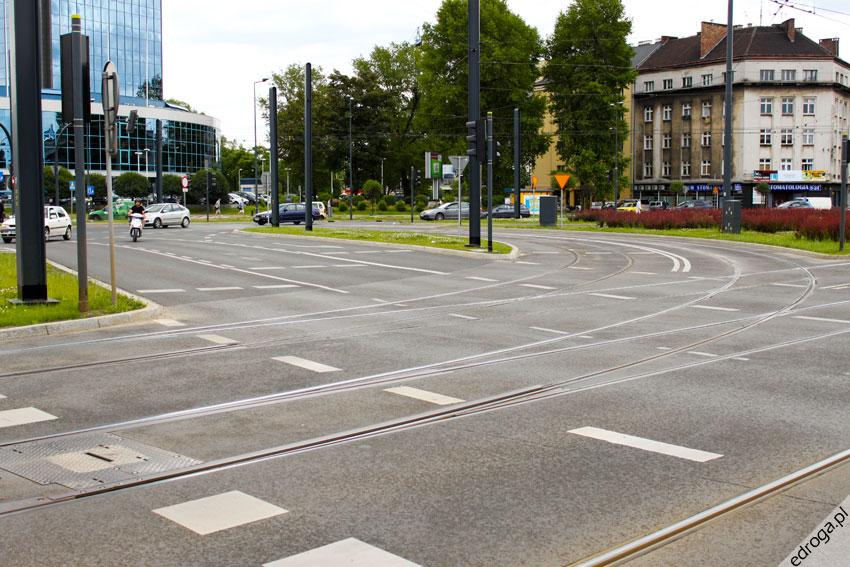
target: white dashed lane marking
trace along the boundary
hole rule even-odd
[[[696,305],[691,306],[696,309],[711,310],[715,311],[730,312],[737,312],[741,310],[734,308],[719,307],[713,306]]]
[[[285,267],[277,266],[266,266],[262,267],[254,267],[250,268],[251,270],[256,271],[268,271],[283,270],[287,269]]]
[[[33,407],[15,409],[0,411],[0,428],[17,426],[58,419],[57,417]]]
[[[424,401],[438,405],[450,405],[463,402],[464,400],[422,390],[410,387],[395,387],[384,390],[387,392]]]
[[[531,288],[529,289],[548,290],[555,290],[558,288],[554,287],[534,284],[518,284],[522,287]]]
[[[459,314],[449,314],[450,317],[466,320],[472,321],[479,320],[475,317]]]
[[[648,272],[638,271],[632,271],[631,274],[637,275],[641,275],[654,276],[658,274],[656,273]]]
[[[353,538],[349,538],[341,541],[268,563],[264,564],[263,567],[420,567],[419,565]]]
[[[238,491],[234,491],[153,510],[153,512],[178,524],[200,535],[205,535],[285,514],[287,510]]]
[[[229,287],[224,287],[202,288],[197,288],[197,291],[202,292],[214,292],[229,291],[233,291],[242,290],[242,287],[234,286]]]
[[[280,284],[278,285],[268,285],[254,286],[254,289],[264,290],[281,289],[299,288],[300,286],[292,284]]]
[[[780,287],[801,288],[806,288],[809,286],[802,284],[778,283],[772,283],[771,285]]]
[[[547,328],[537,327],[530,327],[530,329],[538,331],[543,332],[551,333],[561,335],[569,335],[570,333],[562,331]]]
[[[142,294],[154,294],[177,293],[185,293],[186,289],[153,289],[149,290],[137,290],[137,293]]]
[[[603,298],[613,299],[620,300],[631,300],[635,299],[634,297],[615,295],[611,294],[599,293],[590,293],[587,295]]]
[[[171,319],[156,319],[155,322],[166,327],[181,327],[185,326],[185,324],[175,320]]]
[[[479,277],[473,276],[471,277],[466,277],[466,279],[471,280],[490,283],[497,283],[499,280],[483,277]]]
[[[850,320],[844,320],[838,319],[826,318],[807,316],[795,316],[794,319],[822,322],[842,324],[846,324],[850,325]]]
[[[202,335],[198,335],[198,338],[217,344],[224,345],[231,345],[238,344],[238,341],[225,337],[219,335],[209,334],[204,334]]]
[[[593,268],[583,267],[575,266],[571,266],[569,269],[585,271],[593,271]]]
[[[723,455],[665,443],[592,427],[585,427],[569,431],[569,433],[603,441],[613,444],[635,448],[697,462],[706,462],[723,457]]]
[[[341,371],[339,370],[341,369],[294,356],[285,356],[281,357],[275,357],[273,360],[312,371],[318,373],[324,373]]]

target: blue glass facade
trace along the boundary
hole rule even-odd
[[[121,94],[121,115],[125,117],[133,106],[138,110],[140,116],[136,130],[130,133],[123,125],[120,129],[119,155],[112,165],[117,172],[134,171],[151,174],[155,171],[155,117],[163,119],[163,170],[167,173],[191,173],[203,168],[205,157],[217,162],[217,130],[213,121],[208,117],[169,108],[163,100],[162,59],[162,0],[41,0],[43,8],[49,7],[50,38],[43,38],[43,48],[49,52],[51,68],[45,79],[43,91],[43,116],[45,163],[52,165],[57,157],[59,164],[70,169],[73,163],[69,137],[63,134],[58,150],[54,150],[56,135],[63,125],[58,103],[61,96],[60,36],[70,32],[72,14],[81,14],[84,35],[89,35],[90,47],[92,99],[99,104],[101,97],[101,73],[106,61],[112,60],[118,68]],[[93,171],[102,171],[105,167],[103,144],[103,128],[100,105],[96,104],[87,138],[87,168]],[[9,71],[5,57],[0,58],[0,120],[9,128],[10,122],[7,87]],[[0,0],[0,18],[2,25],[0,36],[0,53],[7,53],[7,0]],[[0,139],[0,168],[7,169],[8,140]]]

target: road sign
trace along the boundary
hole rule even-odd
[[[559,186],[563,190],[571,178],[570,174],[559,173],[554,176]]]
[[[464,172],[468,164],[469,160],[469,156],[464,155],[462,156],[450,156],[449,159],[451,163],[454,168],[455,172],[459,174]]]
[[[69,189],[72,193],[76,191],[76,182],[74,181],[69,181]]]
[[[95,192],[95,187],[93,186],[87,186],[87,196],[89,197],[93,197]]]
[[[4,172],[0,171],[0,182],[1,184],[4,180]]]
[[[533,176],[531,180],[532,182],[532,189],[536,188],[539,180],[536,176]]]
[[[117,123],[120,100],[119,83],[117,69],[113,62],[109,61],[105,65],[102,76],[102,103],[104,114],[104,125],[105,147],[113,156],[117,156],[118,152],[118,146]]]
[[[181,180],[181,185],[184,190],[184,191],[188,189],[189,185],[189,180],[187,176],[183,176]]]

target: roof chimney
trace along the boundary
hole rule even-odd
[[[792,19],[787,20],[780,25],[785,31],[788,38],[792,43],[795,42],[797,30],[795,26],[795,21],[792,17]]]
[[[660,41],[661,45],[665,45],[670,41],[678,39],[677,37],[673,36],[661,36]]]
[[[835,57],[839,57],[839,38],[832,38],[828,39],[821,39],[818,44],[832,54]]]
[[[710,22],[702,22],[701,26],[700,41],[700,57],[704,58],[726,35],[727,26],[722,24],[718,24]]]

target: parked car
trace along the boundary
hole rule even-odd
[[[419,217],[423,220],[434,220],[438,221],[446,219],[458,219],[459,211],[462,218],[469,218],[470,212],[469,207],[469,203],[461,203],[460,211],[457,202],[450,202],[421,212]]]
[[[173,225],[179,225],[183,228],[187,228],[190,223],[190,214],[189,210],[181,205],[172,203],[163,203],[148,206],[145,210],[145,226],[151,226],[156,229]]]
[[[257,201],[257,199],[253,192],[242,191],[241,190],[234,193],[246,200],[246,204],[255,205]]]
[[[650,201],[643,199],[628,199],[622,201],[619,205],[616,210],[622,212],[637,212],[648,211],[649,209]]]
[[[297,225],[305,221],[306,212],[306,208],[304,204],[296,203],[282,204],[279,207],[280,223],[292,223]],[[255,215],[253,219],[258,225],[262,226],[271,222],[271,211],[265,211]],[[322,216],[320,211],[315,206],[312,210],[313,220],[321,220]]]
[[[668,210],[669,204],[665,201],[650,201],[649,206],[649,210]]]
[[[607,202],[607,201],[600,207],[604,210],[615,210],[616,208],[616,203],[612,201],[613,202]]]
[[[604,206],[604,202],[592,202],[591,205],[590,210],[602,210]]]
[[[810,209],[815,209],[814,205],[805,199],[792,199],[794,200],[787,201],[781,204],[776,207],[778,209],[789,209],[793,208]]]
[[[44,236],[46,241],[55,236],[62,236],[64,240],[70,240],[72,233],[72,224],[71,219],[67,212],[61,207],[53,206],[46,206],[44,209]],[[0,236],[5,244],[11,243],[16,236],[16,221],[14,216],[10,216],[0,227]]]
[[[493,218],[514,218],[514,211],[515,213],[514,205],[501,205],[493,208]],[[531,214],[529,209],[522,204],[520,207],[520,218],[529,218]],[[487,218],[487,213],[485,210],[482,214],[482,218]]]
[[[228,202],[233,205],[235,205],[241,208],[249,204],[248,200],[240,195],[236,193],[228,193]]]
[[[677,209],[687,209],[691,208],[698,209],[709,209],[714,207],[711,202],[704,200],[688,200],[683,202],[676,206]]]
[[[126,219],[129,211],[133,204],[133,200],[121,199],[114,200],[113,213],[114,218]],[[102,209],[96,210],[89,213],[89,220],[106,220],[108,217],[108,212],[105,207]]]
[[[321,216],[321,218],[326,219],[327,217],[326,207],[324,203],[322,202],[316,201],[312,201],[313,208],[318,210]]]

